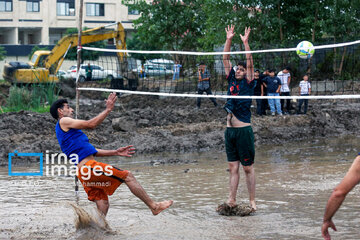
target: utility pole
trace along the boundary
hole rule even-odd
[[[76,120],[78,118],[79,106],[79,96],[78,83],[80,70],[81,60],[81,51],[82,45],[81,41],[82,35],[82,31],[83,11],[83,0],[80,0],[79,12],[78,25],[78,36],[77,55],[77,68],[76,87],[76,107],[75,116]],[[78,179],[76,175],[75,178],[75,193],[78,201],[78,189],[79,191]]]

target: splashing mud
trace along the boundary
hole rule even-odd
[[[111,229],[108,224],[106,220],[104,215],[97,210],[95,209],[90,213],[78,205],[72,204],[74,203],[69,203],[69,204],[73,209],[76,215],[75,226],[77,230],[88,228],[93,228],[100,229],[106,231],[111,231]]]

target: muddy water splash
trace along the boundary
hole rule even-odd
[[[83,208],[79,206],[72,203],[68,203],[73,209],[76,215],[75,226],[77,230],[82,229],[90,228],[94,228],[99,230],[108,231],[110,232],[111,230],[105,218],[105,216],[96,209],[92,209],[90,213],[88,212]]]

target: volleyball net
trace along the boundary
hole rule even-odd
[[[221,48],[216,52],[157,51],[147,51],[125,50],[82,47],[82,51],[93,52],[99,57],[95,60],[84,61],[79,74],[79,91],[92,91],[113,92],[147,95],[155,95],[172,97],[204,97],[227,98],[228,84],[223,63],[223,53]],[[291,79],[290,86],[291,97],[252,96],[251,98],[302,98],[299,93],[299,84],[305,74],[309,75],[309,81],[311,85],[311,96],[305,98],[327,99],[332,98],[360,98],[359,92],[360,88],[360,40],[352,42],[315,46],[315,54],[309,59],[301,59],[296,53],[296,48],[290,48],[259,50],[250,51],[253,57],[254,69],[259,71],[261,76],[266,69],[273,69],[276,75],[286,67],[290,68]],[[204,69],[202,77],[210,77],[209,84],[213,95],[197,95],[199,86],[199,69]],[[235,51],[230,52],[230,60],[233,67],[246,61],[246,51]],[[86,76],[86,68],[89,63],[91,68],[91,76]],[[125,57],[121,58],[118,53],[125,53]],[[235,98],[250,98],[245,96],[235,96]]]

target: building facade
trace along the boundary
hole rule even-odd
[[[0,44],[37,45],[50,45],[55,44],[66,34],[66,30],[70,28],[77,28],[79,16],[79,0],[0,0]],[[121,0],[84,0],[83,13],[83,27],[92,28],[101,26],[116,22],[121,22],[125,29],[128,37],[134,31],[132,21],[139,17],[139,11],[128,9],[126,5],[121,4]]]

